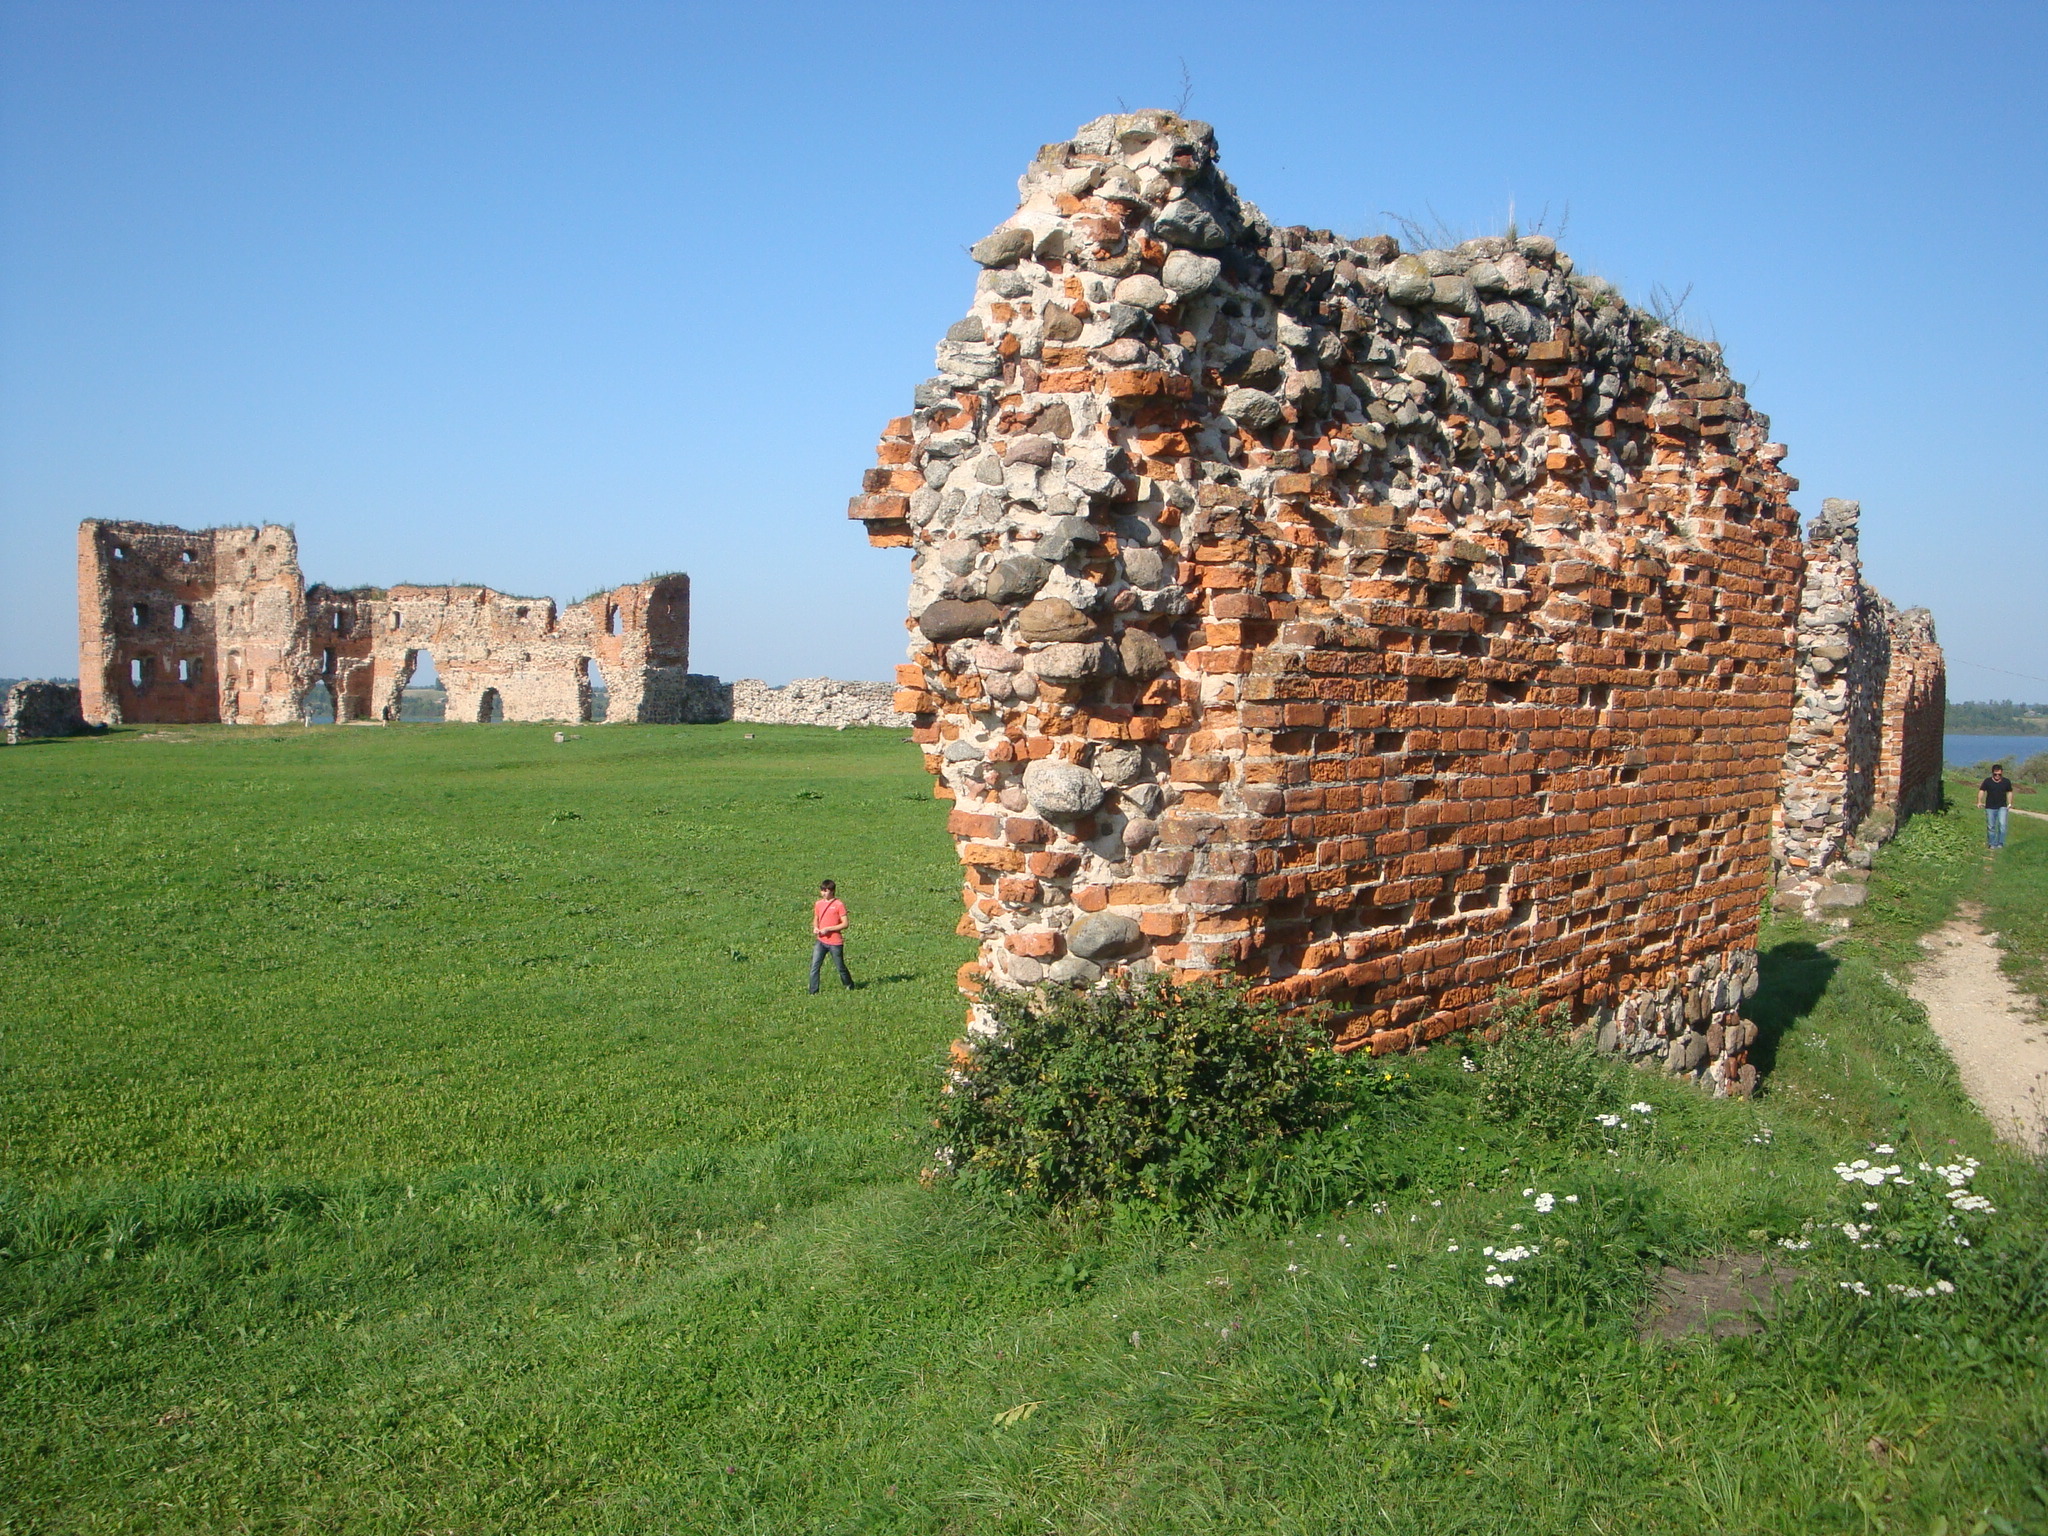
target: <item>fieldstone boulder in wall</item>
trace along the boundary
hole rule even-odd
[[[1078,920],[1068,931],[1066,939],[1069,952],[1092,961],[1129,954],[1142,945],[1143,937],[1138,921],[1126,916],[1106,911],[1089,914]]]
[[[1031,762],[1023,774],[1024,792],[1032,808],[1047,818],[1069,819],[1089,813],[1101,805],[1106,793],[1104,786],[1092,772],[1073,764],[1043,759]]]
[[[923,610],[918,619],[918,627],[927,639],[941,643],[977,637],[1002,622],[1002,611],[993,603],[983,600],[969,602],[949,599],[935,602]]]
[[[1042,644],[1090,639],[1096,635],[1096,623],[1064,599],[1048,598],[1034,601],[1021,612],[1019,619],[1019,634],[1028,642]]]

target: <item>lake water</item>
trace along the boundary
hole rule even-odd
[[[1950,765],[1969,765],[1984,761],[2003,761],[2010,771],[2018,763],[2037,754],[2048,753],[2048,736],[2003,736],[1948,733],[1944,737],[1944,761]]]

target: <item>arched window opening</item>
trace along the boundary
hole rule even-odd
[[[484,690],[479,703],[477,717],[478,723],[502,723],[504,718],[502,702],[498,690],[492,688]]]
[[[330,686],[324,680],[313,683],[301,697],[301,719],[307,726],[336,724],[335,696]]]
[[[179,559],[182,564],[192,564],[195,560],[195,555],[194,551],[187,549],[180,551]]]
[[[128,552],[125,546],[115,545],[111,552],[113,559],[117,561],[125,561],[128,556]]]

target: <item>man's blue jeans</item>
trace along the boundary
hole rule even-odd
[[[2008,809],[2004,807],[1986,810],[1988,844],[1991,849],[2000,849],[2005,845],[2008,817]]]
[[[854,986],[844,955],[844,944],[829,945],[820,940],[814,943],[814,953],[810,970],[809,991],[814,994],[819,991],[821,968],[828,953],[836,963],[839,974],[845,986],[850,989]]]

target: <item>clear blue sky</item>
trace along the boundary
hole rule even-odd
[[[964,247],[1006,216],[1030,153],[1100,112],[1177,102],[1217,126],[1228,172],[1274,220],[1364,233],[1403,213],[1476,233],[1570,209],[1563,245],[1631,296],[1690,287],[1693,328],[1716,336],[1791,452],[1808,514],[1829,494],[1863,501],[1867,571],[1891,598],[1936,610],[1957,697],[2048,700],[2048,674],[2046,396],[2029,378],[2048,348],[2044,153],[2048,8],[2035,5],[1160,5],[457,3],[15,0],[0,6],[0,675],[74,673],[73,529],[81,517],[296,524],[308,577],[335,583],[466,580],[562,598],[666,568],[694,577],[696,667],[728,676],[886,675],[902,653],[903,554],[870,550],[843,514],[883,421],[901,412],[973,285]]]

